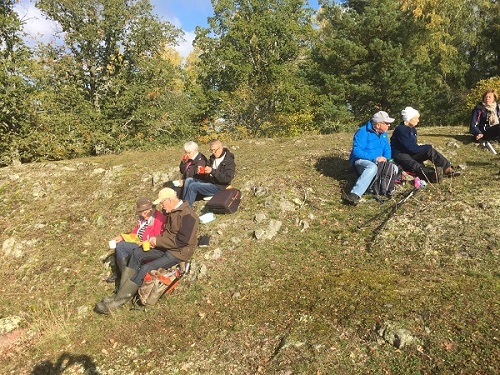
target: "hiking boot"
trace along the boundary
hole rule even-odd
[[[349,195],[345,197],[345,199],[348,203],[349,204],[355,206],[357,205],[360,199],[361,198],[354,193],[350,193]]]
[[[113,283],[118,279],[118,275],[115,273],[111,275],[104,281],[107,283]]]
[[[445,177],[456,177],[460,176],[461,172],[457,170],[456,170],[451,166],[444,170],[444,172],[443,173]]]
[[[427,181],[425,182],[435,183],[440,182],[440,177],[442,180],[442,169],[438,168],[436,170],[432,168],[422,167],[418,173],[417,172],[417,176],[421,179]]]

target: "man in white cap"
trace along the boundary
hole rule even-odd
[[[454,169],[449,161],[440,153],[434,149],[432,145],[428,144],[419,145],[417,142],[417,132],[416,127],[419,122],[420,115],[418,111],[411,107],[407,107],[401,112],[403,120],[395,129],[390,140],[394,161],[406,171],[414,172],[420,178],[433,183],[440,182],[443,175],[449,177],[458,176],[460,173]],[[428,159],[434,164],[435,168],[427,168],[424,164]]]
[[[108,314],[131,300],[141,285],[146,274],[151,271],[161,268],[167,269],[183,261],[188,261],[192,256],[197,245],[197,235],[199,224],[199,218],[188,203],[179,199],[175,191],[170,188],[165,188],[159,191],[158,198],[153,204],[160,204],[166,217],[162,233],[149,239],[151,248],[148,252],[138,248],[134,251],[127,267],[121,277],[125,280],[112,300],[104,299],[95,306],[95,311],[102,314]]]
[[[351,165],[359,176],[349,195],[345,198],[348,203],[352,205],[356,205],[362,196],[370,186],[377,174],[378,168],[377,163],[386,162],[391,158],[391,149],[387,137],[387,131],[390,125],[395,119],[390,117],[386,111],[379,111],[366,123],[359,128],[354,135],[353,140],[353,145],[349,160]]]

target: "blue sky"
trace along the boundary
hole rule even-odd
[[[212,5],[210,0],[150,0],[154,8],[153,12],[159,16],[162,20],[168,21],[185,32],[184,41],[179,41],[179,45],[177,49],[183,57],[187,56],[192,49],[191,44],[194,38],[194,31],[196,26],[207,27],[207,18],[213,15]],[[35,0],[20,0],[14,8],[18,13],[21,19],[26,21],[25,26],[25,30],[32,39],[45,42],[50,41],[57,27],[54,23],[45,20],[38,10],[34,6]],[[317,0],[308,0],[312,7],[317,8]]]

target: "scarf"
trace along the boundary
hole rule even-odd
[[[482,103],[484,107],[488,112],[487,116],[490,127],[491,126],[499,124],[499,118],[496,110],[497,104],[498,103],[494,102],[489,105],[487,105],[484,103]]]

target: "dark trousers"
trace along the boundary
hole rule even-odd
[[[480,139],[479,142],[483,141],[487,141],[497,139],[495,138],[500,137],[500,125],[495,125],[490,127],[484,132],[483,133],[483,138]]]
[[[435,167],[445,170],[452,164],[441,154],[437,151],[431,146],[426,151],[412,155],[403,153],[400,153],[393,156],[394,161],[401,166],[407,171],[412,171],[419,172],[424,167],[423,162],[429,160],[433,163]]]
[[[168,251],[163,251],[152,248],[148,251],[143,251],[143,249],[139,247],[133,253],[128,265],[128,267],[136,270],[138,272],[130,279],[138,285],[142,285],[143,279],[148,272],[162,268],[167,269],[181,262],[181,260],[177,258]]]

